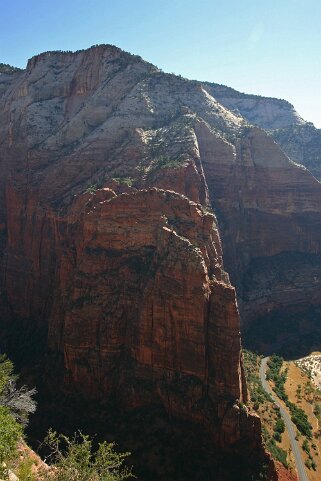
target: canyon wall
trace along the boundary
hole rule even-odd
[[[266,130],[280,146],[287,156],[293,161],[305,166],[319,181],[321,177],[321,130],[316,128],[313,123],[305,121],[296,111],[290,103],[284,100],[241,93],[229,87],[212,83],[206,83],[206,87],[211,94],[223,105],[235,113],[240,115],[250,123]]]
[[[117,403],[115,437],[121,430],[121,418],[153,409],[157,412],[146,426],[140,425],[140,435],[130,420],[127,425],[127,436],[118,436],[121,442],[133,450],[139,474],[144,479],[186,479],[186,471],[193,472],[193,479],[203,479],[207,470],[212,479],[234,479],[241,465],[244,479],[261,464],[265,455],[262,447],[259,419],[245,408],[247,393],[242,364],[239,314],[234,290],[223,267],[221,243],[215,216],[212,211],[194,126],[200,114],[223,134],[236,135],[244,121],[224,109],[198,84],[173,76],[164,75],[151,65],[114,47],[102,46],[76,53],[45,53],[29,61],[26,71],[2,75],[4,88],[0,100],[1,185],[0,216],[1,238],[1,330],[3,343],[27,372],[39,370],[40,393],[48,404],[56,393],[66,397],[75,393],[89,402]],[[149,433],[158,422],[163,424],[152,436],[159,446],[157,455],[148,446]],[[193,452],[195,460],[181,447],[165,451],[174,439]],[[146,438],[143,454],[137,453],[141,435]],[[201,468],[195,452],[202,452],[205,460]],[[233,455],[234,466],[222,461]],[[108,432],[108,426],[100,426],[101,434]],[[182,463],[175,461],[180,448]],[[96,422],[103,413],[96,413]]]
[[[289,105],[275,101],[269,109],[256,99],[245,105],[223,101],[215,87],[164,73],[140,58],[106,45],[74,53],[48,52],[30,59],[26,71],[0,74],[0,200],[1,334],[5,345],[43,368],[42,382],[65,394],[77,392],[86,399],[116,401],[124,414],[154,407],[162,412],[162,427],[154,427],[158,433],[175,427],[198,453],[202,448],[195,433],[206,433],[206,466],[210,466],[211,479],[239,479],[238,466],[242,465],[245,480],[263,458],[259,419],[244,407],[247,395],[242,365],[239,312],[234,288],[235,284],[244,325],[251,326],[268,313],[320,305],[320,183],[304,168],[292,162],[266,132],[249,124],[256,112],[266,127],[284,127],[289,118],[302,122]],[[193,480],[207,478],[198,468],[199,462],[189,465],[187,453],[172,473],[159,452],[146,461],[142,452],[140,462],[152,466],[142,479],[186,479],[186,469],[193,469]],[[147,439],[148,425],[139,426]],[[234,460],[234,470],[226,461],[230,455]],[[165,467],[155,475],[155,465]],[[169,433],[163,448],[171,441]]]
[[[291,104],[283,100],[240,93],[228,87],[207,83],[206,88],[222,104],[254,125],[266,130],[270,139],[263,139],[258,128],[244,137],[244,142],[236,150],[237,166],[231,158],[231,170],[228,174],[216,179],[227,186],[217,206],[222,205],[222,233],[225,257],[225,264],[233,283],[237,286],[238,296],[246,333],[252,347],[269,350],[285,342],[286,338],[299,341],[289,350],[289,355],[306,352],[310,349],[319,349],[321,343],[320,320],[320,229],[319,196],[320,184],[315,179],[320,180],[320,130],[315,128],[313,124],[302,119]],[[236,209],[225,204],[231,196],[235,198]],[[281,153],[272,140],[276,142],[286,156]],[[260,136],[259,142],[254,140],[256,135]]]

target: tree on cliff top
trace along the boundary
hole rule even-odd
[[[8,64],[0,63],[0,73],[10,74],[15,73],[21,71],[22,71],[22,69],[15,67],[12,66]]]

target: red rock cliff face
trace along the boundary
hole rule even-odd
[[[55,359],[62,359],[64,392],[81,391],[86,398],[101,399],[116,398],[125,411],[161,405],[169,417],[191,425],[202,426],[216,451],[247,457],[254,464],[261,446],[259,420],[239,407],[248,398],[242,369],[239,318],[234,289],[222,267],[222,252],[214,215],[180,194],[158,189],[136,190],[118,195],[109,188],[78,196],[63,215],[56,214],[48,207],[41,206],[35,192],[27,198],[9,184],[6,197],[8,238],[5,259],[3,288],[14,319],[48,326],[48,351]],[[222,466],[218,465],[218,479],[232,479],[231,475],[221,471]]]
[[[213,216],[203,212],[201,207],[174,193],[152,189],[112,197],[112,191],[98,191],[96,195],[88,194],[78,200],[68,221],[68,230],[73,233],[69,240],[74,256],[72,265],[70,261],[70,248],[64,252],[60,261],[60,296],[56,297],[49,329],[50,348],[64,352],[65,383],[82,385],[90,396],[100,392],[106,395],[118,391],[121,398],[132,406],[140,406],[150,402],[150,396],[157,396],[169,412],[188,418],[192,416],[199,420],[205,415],[198,406],[206,398],[210,399],[224,412],[232,408],[233,403],[245,395],[241,373],[239,321],[234,292],[221,268],[220,246]],[[190,382],[189,396],[177,396],[178,385]],[[152,384],[152,392],[144,392],[137,382],[148,378]],[[131,361],[132,367],[127,369],[122,368],[126,359]],[[219,346],[228,335],[230,341],[226,347]],[[79,212],[84,213],[79,226]],[[62,336],[57,338],[56,332],[61,332]]]
[[[46,53],[32,59],[25,70],[3,85],[0,100],[0,156],[2,175],[0,182],[1,312],[4,334],[13,324],[22,334],[30,329],[48,331],[46,341],[41,343],[44,363],[50,359],[57,363],[57,385],[61,384],[63,392],[81,391],[87,398],[117,399],[124,411],[137,410],[154,405],[162,408],[169,419],[206,431],[214,452],[230,453],[252,466],[256,448],[261,449],[259,420],[241,407],[247,396],[242,368],[238,310],[234,290],[223,267],[221,243],[213,207],[221,226],[225,264],[238,289],[245,320],[249,321],[268,311],[298,303],[320,303],[320,283],[316,269],[320,248],[320,184],[307,172],[290,162],[273,141],[261,130],[249,127],[244,120],[219,104],[206,86],[160,72],[154,67],[113,47],[103,46],[74,54]],[[180,473],[158,474],[159,479],[185,479]],[[294,274],[295,264],[292,254],[299,263],[302,275]],[[215,479],[227,479],[221,470]],[[195,480],[203,478],[195,472]],[[305,255],[312,251],[313,259]]]
[[[215,137],[205,125],[200,123],[197,128],[201,156],[211,197],[222,222],[222,235],[225,257],[225,265],[238,289],[244,323],[248,323],[274,310],[285,311],[320,304],[321,298],[320,270],[321,226],[320,204],[321,196],[320,183],[304,168],[291,163],[275,143],[259,129],[251,129],[246,133],[233,145]]]

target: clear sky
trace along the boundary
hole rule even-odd
[[[288,99],[303,117],[321,129],[321,0],[115,0],[0,0],[0,61],[24,68],[28,58],[43,51],[52,50],[75,50],[101,43],[111,43],[142,57],[168,72],[174,72],[189,78],[211,81],[231,86],[240,91]]]

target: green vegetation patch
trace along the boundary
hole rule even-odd
[[[176,158],[170,157],[166,155],[161,155],[157,160],[155,164],[155,168],[159,168],[164,169],[170,168],[174,169],[179,167],[183,164],[185,160],[185,156],[180,156]]]
[[[124,465],[125,460],[129,455],[129,453],[120,453],[116,452],[114,443],[109,443],[105,442],[99,443],[97,450],[93,451],[93,441],[89,436],[79,433],[70,438],[50,430],[46,439],[46,443],[50,450],[53,469],[45,473],[44,481],[121,481],[133,477],[131,470]]]
[[[1,476],[5,475],[6,471],[4,463],[8,463],[15,455],[18,441],[22,437],[23,433],[23,428],[14,418],[6,407],[0,405],[0,474]]]
[[[258,410],[259,406],[267,402],[273,403],[272,397],[264,390],[260,379],[258,374],[258,370],[260,359],[261,358],[252,352],[247,350],[243,350],[243,361],[248,388],[250,392],[250,397],[253,404],[254,409]]]
[[[36,476],[32,469],[34,465],[34,461],[29,457],[26,457],[20,461],[16,474],[19,480],[24,481],[38,481],[39,479],[40,478],[36,479]]]
[[[310,439],[312,438],[312,427],[305,412],[299,407],[295,404],[289,401],[288,397],[285,391],[285,384],[287,376],[287,370],[281,371],[283,363],[283,358],[276,355],[272,355],[268,361],[268,365],[269,369],[267,373],[267,379],[273,381],[275,385],[273,389],[279,398],[283,400],[288,408],[290,412],[292,421],[296,426],[301,433],[306,436]]]
[[[8,64],[0,63],[0,73],[9,74],[11,74],[22,71],[22,69],[15,67],[12,66]]]
[[[288,467],[287,459],[287,455],[286,451],[277,446],[274,438],[270,438],[267,442],[267,447],[273,458],[279,461],[286,467]]]
[[[42,481],[121,481],[133,477],[131,469],[125,466],[125,461],[130,453],[117,453],[114,443],[101,442],[94,450],[92,438],[81,433],[75,434],[73,439],[49,430],[45,445],[50,454],[46,461],[51,461],[51,469],[40,472]],[[35,410],[36,405],[32,398],[36,390],[28,390],[25,386],[19,387],[15,384],[18,378],[14,373],[13,363],[4,356],[0,356],[0,478],[8,480],[8,469],[14,469],[21,481],[36,481],[36,475],[32,472],[33,460],[27,456],[22,459],[17,455],[17,444],[23,438],[24,430],[28,415]]]
[[[84,192],[84,193],[88,193],[93,194],[98,190],[98,188],[97,184],[91,184],[89,185],[88,185]]]
[[[27,424],[28,415],[35,411],[36,405],[32,398],[36,391],[27,389],[26,386],[18,387],[16,383],[18,378],[14,373],[14,368],[12,363],[5,355],[1,355],[0,358],[0,476],[6,476],[7,465],[15,456],[17,452],[17,443],[23,436],[23,425]]]
[[[111,180],[118,182],[118,183],[128,185],[126,186],[131,187],[133,184],[134,180],[130,177],[116,177]]]
[[[287,376],[287,369],[281,373],[280,371],[282,367],[283,363],[283,358],[276,355],[274,355],[269,358],[268,365],[269,369],[267,375],[267,379],[273,381],[275,386],[273,389],[279,398],[286,402],[288,401],[288,397],[285,392],[285,384]]]
[[[285,429],[284,422],[281,417],[279,411],[273,410],[273,398],[264,390],[259,377],[259,368],[262,358],[255,353],[247,350],[243,350],[243,363],[251,400],[254,409],[261,415],[268,412],[270,413],[270,420],[277,418],[276,419],[273,429],[273,437],[264,424],[264,417],[262,417],[262,432],[265,445],[273,458],[279,461],[286,467],[288,467],[287,458],[287,453],[277,445],[277,442],[281,442],[281,436]]]

